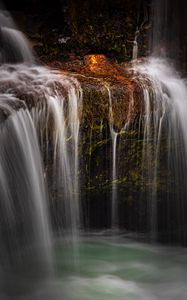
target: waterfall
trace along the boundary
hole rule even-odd
[[[186,0],[180,0],[178,3],[174,0],[152,0],[152,33],[150,36],[150,49],[154,56],[159,56],[167,58],[172,58],[176,65],[178,64],[181,65],[182,55],[186,55],[183,48],[185,43],[184,36],[185,38],[185,30],[186,26],[185,22],[186,18]]]
[[[24,36],[22,33],[15,29],[3,27],[1,29],[0,35],[1,35],[0,39],[3,46],[1,50],[1,62],[7,62],[11,63],[18,62],[23,62],[32,63],[33,61],[33,56],[31,51],[27,46],[27,44]]]
[[[1,241],[0,252],[0,258],[1,282],[2,287],[6,294],[17,294],[16,289],[23,284],[30,290],[29,286],[34,285],[41,279],[43,280],[47,274],[49,275],[52,270],[52,260],[50,234],[50,229],[47,208],[48,202],[46,189],[43,176],[43,166],[38,143],[36,131],[30,114],[26,107],[22,108],[23,104],[20,100],[10,94],[5,95],[0,94],[0,108],[4,113],[9,115],[8,119],[2,122],[0,126],[0,140],[1,144],[0,159],[0,196],[1,218],[0,241]],[[18,112],[13,107],[16,105],[21,107]],[[28,272],[24,267],[28,266]]]
[[[166,0],[162,1],[162,0],[155,1],[157,0],[153,0],[152,3],[152,8],[153,6],[152,12],[152,16],[153,24],[151,40],[151,45],[152,51],[157,55],[167,56],[166,50],[168,39],[168,1]]]
[[[1,143],[0,160],[0,181],[1,191],[0,204],[2,213],[1,217],[0,248],[0,272],[3,277],[1,281],[5,295],[17,294],[21,285],[25,286],[23,293],[27,294],[33,288],[42,280],[52,275],[53,271],[53,256],[51,234],[51,224],[56,232],[62,233],[74,243],[77,239],[80,222],[79,213],[79,160],[78,156],[80,119],[82,108],[82,90],[76,79],[56,71],[51,71],[44,67],[34,65],[33,55],[23,34],[17,30],[8,12],[0,11],[0,37],[1,41],[0,60],[3,64],[0,67],[0,139]]]
[[[80,118],[82,107],[82,93],[81,88],[77,80],[57,72],[53,72],[43,67],[30,66],[22,65],[2,65],[0,68],[0,77],[1,89],[3,89],[3,83],[8,83],[10,92],[20,97],[20,99],[24,98],[27,105],[31,111],[31,115],[35,125],[43,154],[45,163],[47,167],[46,175],[51,188],[52,206],[52,210],[56,218],[55,225],[63,228],[70,232],[74,236],[79,223],[79,211],[78,188],[79,184],[78,173],[79,161],[78,156],[79,134]],[[8,88],[5,85],[5,90]]]
[[[158,58],[150,58],[147,62],[133,67],[143,92],[144,102],[144,111],[142,112],[143,128],[144,135],[143,140],[143,169],[147,170],[143,175],[149,186],[149,190],[147,202],[148,204],[148,221],[150,228],[151,239],[155,241],[157,238],[157,233],[159,228],[158,209],[159,201],[164,201],[168,202],[167,210],[165,216],[165,225],[168,232],[175,230],[172,223],[176,222],[175,225],[180,227],[179,239],[184,242],[184,228],[185,224],[184,219],[185,201],[186,193],[185,180],[187,169],[187,138],[186,133],[187,123],[186,119],[187,109],[186,101],[187,97],[187,88],[185,80],[182,79],[166,60]],[[166,178],[168,189],[172,190],[175,196],[174,200],[170,198],[166,199],[159,199],[158,195],[160,176],[159,172],[160,166],[159,166],[164,144],[167,146],[166,169]],[[176,209],[176,216],[172,218],[173,209]],[[175,200],[176,205],[172,204]]]
[[[10,15],[7,11],[0,11],[0,45],[1,43],[0,50],[0,62],[3,63],[22,63],[20,62],[29,63],[34,63],[34,59],[33,54],[31,50],[28,45],[27,41],[25,37],[16,27]]]
[[[187,149],[186,124],[185,116],[187,112],[187,89],[186,82],[178,74],[168,59],[174,57],[177,62],[179,51],[177,47],[180,43],[179,39],[180,25],[176,21],[182,15],[175,2],[159,1],[152,2],[153,12],[152,10],[153,23],[151,41],[151,45],[153,53],[152,57],[142,64],[135,66],[134,69],[138,74],[138,79],[143,92],[144,103],[143,122],[144,141],[143,144],[143,155],[142,159],[143,165],[143,170],[147,170],[142,175],[148,183],[149,187],[149,191],[147,196],[148,210],[148,222],[150,230],[150,236],[152,241],[156,241],[159,230],[159,215],[162,202],[165,201],[166,207],[164,214],[165,220],[165,230],[170,233],[177,231],[178,239],[181,242],[185,242],[185,229],[184,212],[186,208],[185,199],[187,195],[185,186],[186,166]],[[163,148],[165,143],[168,152],[165,158],[166,179],[166,189],[172,191],[173,195],[168,194],[167,199],[163,199],[159,193],[159,187],[161,180],[160,167]],[[174,19],[170,27],[170,18]],[[173,216],[175,210],[176,215]]]
[[[54,85],[55,95],[53,92],[49,95],[45,94],[47,106],[47,120],[45,120],[46,116],[44,113],[42,123],[50,123],[51,117],[53,121],[54,130],[52,134],[53,156],[53,185],[57,192],[57,201],[63,203],[60,212],[64,215],[64,219],[60,216],[64,230],[74,238],[77,236],[77,229],[80,225],[79,216],[79,174],[78,176],[79,160],[78,150],[79,142],[79,132],[80,122],[79,118],[82,110],[82,92],[79,83],[72,77],[54,75],[49,77],[49,84],[55,85],[53,84],[56,79],[60,85],[61,89],[65,89],[67,95],[63,96],[59,94],[58,90]],[[51,135],[49,127],[46,132],[47,136],[45,143],[48,144]],[[60,226],[61,221],[59,219],[58,221]],[[38,112],[41,118],[40,110],[39,112]]]

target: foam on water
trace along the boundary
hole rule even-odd
[[[79,299],[112,299],[121,300],[125,299],[130,300],[146,299],[149,300],[170,299],[175,300],[179,297],[180,299],[184,300],[186,296],[186,275],[187,269],[186,267],[187,257],[184,249],[176,248],[167,248],[131,242],[124,239],[119,240],[113,244],[113,238],[103,236],[103,238],[84,238],[79,245],[80,253],[80,267],[78,273],[71,264],[71,255],[69,248],[65,249],[58,246],[57,251],[59,273],[59,277],[55,284],[56,293],[60,288],[64,298],[72,300]]]

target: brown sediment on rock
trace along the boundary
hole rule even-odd
[[[61,72],[65,72],[74,77],[80,82],[83,92],[83,107],[82,122],[87,122],[90,126],[99,122],[101,119],[107,122],[110,122],[109,117],[109,90],[111,96],[113,116],[113,126],[119,131],[128,123],[133,123],[137,116],[141,114],[143,102],[142,103],[143,95],[141,85],[139,85],[137,80],[134,76],[133,72],[129,72],[128,63],[125,67],[116,63],[108,61],[107,57],[100,54],[86,55],[83,62],[67,63],[64,64],[56,62],[50,63],[50,67],[55,68]]]
[[[132,124],[141,113],[143,109],[143,93],[141,85],[130,69],[132,69],[131,64],[121,65],[114,62],[110,62],[104,55],[94,54],[92,55],[87,55],[84,59],[84,61],[75,61],[67,63],[57,62],[50,63],[48,67],[59,75],[62,74],[62,82],[64,75],[77,79],[82,88],[83,96],[83,108],[81,121],[83,124],[87,124],[91,127],[96,124],[98,124],[102,121],[108,125],[111,121],[109,110],[110,104],[109,97],[111,97],[112,109],[113,116],[112,121],[114,127],[118,132],[127,124]],[[44,89],[38,80],[33,87],[34,74],[29,75],[23,72],[19,76],[18,81],[26,83],[18,85],[12,77],[2,85],[0,85],[0,93],[11,93],[17,98],[25,103],[28,108],[42,106],[46,100],[45,93],[46,85]],[[63,96],[63,98],[68,99],[67,91],[61,83],[52,79],[51,83],[47,83],[47,87],[58,91],[58,94]],[[33,72],[38,71],[33,68]]]

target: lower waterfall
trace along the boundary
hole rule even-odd
[[[3,279],[2,284],[5,288],[6,294],[16,294],[20,285],[25,285],[25,294],[35,284],[39,284],[39,276],[43,280],[51,277],[53,273],[53,257],[51,227],[52,222],[57,232],[63,230],[63,236],[68,238],[73,248],[77,239],[79,224],[79,210],[78,171],[79,115],[81,111],[81,89],[77,81],[64,75],[51,72],[47,68],[25,65],[2,65],[0,73],[0,90],[1,130],[0,134],[1,146],[0,160],[1,170],[0,176],[1,196],[0,204],[2,213],[1,218],[1,244],[0,248]],[[50,186],[50,202],[48,194]],[[28,272],[24,269],[28,265]]]
[[[0,251],[1,277],[1,285],[7,294],[13,295],[17,293],[18,286],[33,284],[37,284],[52,272],[51,232],[48,220],[48,208],[47,210],[48,201],[46,189],[43,176],[43,166],[41,157],[35,128],[29,112],[25,109],[21,109],[17,112],[13,111],[10,102],[13,101],[16,105],[17,99],[9,95],[5,97],[1,96],[0,105],[1,109],[10,110],[12,115],[1,125],[0,132],[1,149],[0,156],[0,193],[1,221],[0,240],[1,244]],[[24,269],[28,267],[28,272]]]

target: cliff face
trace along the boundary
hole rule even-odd
[[[145,108],[143,91],[138,79],[132,71],[132,64],[137,62],[129,63],[132,56],[133,42],[137,25],[140,31],[137,35],[140,56],[148,54],[148,37],[150,29],[149,18],[149,5],[148,1],[102,1],[90,1],[46,2],[45,6],[43,1],[36,2],[28,0],[28,7],[18,12],[12,12],[29,38],[41,62],[62,73],[76,78],[80,82],[83,93],[83,110],[81,118],[81,136],[79,148],[80,164],[79,172],[81,180],[82,222],[86,228],[105,228],[111,226],[111,201],[114,188],[118,190],[117,199],[117,205],[119,213],[119,226],[132,230],[145,232],[150,230],[150,196],[154,188],[154,182],[150,181],[148,168],[154,170],[155,166],[153,160],[148,167],[143,156],[143,150],[147,149],[146,157],[150,162],[155,153],[154,145],[149,141],[145,145],[144,126],[141,118]],[[167,127],[161,141],[161,150],[158,163],[159,167],[158,174],[156,207],[159,221],[158,228],[159,232],[163,233],[165,229],[175,233],[170,239],[174,239],[180,226],[178,218],[175,214],[175,196],[177,192],[172,184],[174,180],[174,170],[167,174],[167,153],[169,149],[166,141]],[[19,98],[25,101],[29,109],[43,101],[41,95],[29,95],[26,82],[26,90],[20,89],[13,82],[0,86],[2,93],[11,88]],[[116,146],[116,163],[118,167],[116,180],[112,179],[113,156],[114,151],[111,131],[111,127],[118,134]],[[46,169],[51,173],[50,161],[45,161]],[[146,81],[146,89],[151,93],[151,85]],[[5,111],[0,112],[6,120],[9,114]],[[53,214],[61,219],[60,213],[54,210]],[[169,215],[169,219],[165,220],[166,211]],[[181,195],[185,194],[182,187]],[[167,201],[170,202],[168,211]],[[150,124],[150,131],[154,130]],[[177,51],[174,46],[173,53]],[[180,32],[185,32],[183,27]],[[185,53],[185,47],[181,53]]]
[[[137,40],[139,47],[139,57],[148,55],[150,51],[150,36],[153,35],[154,39],[153,45],[157,54],[165,52],[166,56],[173,58],[186,73],[186,61],[187,23],[185,15],[187,7],[187,4],[185,0],[176,1],[172,0],[167,3],[167,1],[136,0],[128,1],[119,0],[115,1],[111,0],[103,0],[99,1],[87,0],[57,0],[51,1],[37,0],[15,1],[7,0],[5,4],[12,12],[16,18],[21,29],[23,29],[30,39],[32,44],[41,60],[47,62],[57,59],[62,60],[68,60],[74,57],[82,57],[87,54],[92,53],[101,53],[119,61],[127,61],[131,59],[133,43],[135,36],[136,29],[139,29]],[[153,23],[153,12],[158,22]]]
[[[150,230],[150,201],[155,182],[149,179],[150,169],[154,171],[155,161],[150,159],[155,155],[154,143],[152,139],[146,141],[143,121],[145,110],[143,90],[138,77],[133,71],[133,64],[119,64],[109,62],[104,55],[89,55],[84,58],[84,62],[77,61],[64,63],[56,62],[51,63],[50,67],[57,70],[58,74],[67,75],[78,80],[81,86],[83,95],[82,112],[80,116],[79,166],[81,213],[81,223],[85,228],[98,229],[111,227],[112,211],[112,198],[114,187],[117,192],[116,203],[118,214],[118,226],[129,230],[146,232]],[[0,90],[3,94],[9,89],[17,98],[22,100],[20,105],[14,106],[15,111],[26,106],[33,112],[33,107],[40,112],[45,112],[45,106],[46,100],[43,93],[46,88],[45,82],[40,83],[40,79],[36,85],[34,69],[29,76],[25,76],[23,71],[18,77],[20,85],[11,77],[5,84],[1,84]],[[175,193],[172,188],[173,175],[167,173],[167,152],[169,151],[167,143],[167,131],[162,135],[161,146],[162,151],[159,156],[159,165],[157,187],[157,200],[160,233],[164,230],[164,212],[167,207],[167,199],[172,195],[171,199],[175,199]],[[51,197],[50,204],[55,227],[61,224],[62,212],[59,208],[59,199],[49,181],[49,188]],[[50,118],[38,118],[41,126],[40,136],[42,145],[45,145],[44,141],[46,136],[54,135],[55,131],[54,125]],[[43,146],[42,151],[44,158],[45,171],[48,175],[47,178],[53,178],[52,153],[45,156],[46,148]],[[111,128],[117,133],[116,154],[116,178],[112,178],[113,168],[114,146]],[[70,100],[64,88],[57,84],[58,93],[65,97],[65,102]],[[2,112],[2,121],[8,117],[11,112],[4,110]],[[147,79],[144,86],[152,93],[152,86]],[[171,214],[175,208],[175,201],[171,201],[170,206]],[[173,218],[172,227],[177,230],[177,219]],[[54,149],[49,138],[48,149]],[[11,67],[8,72],[16,72],[16,68]],[[148,130],[152,132],[153,123]],[[30,90],[35,83],[36,88]],[[71,135],[66,142],[71,141]],[[48,129],[50,134],[45,134]],[[146,148],[146,154],[142,154]],[[170,177],[168,186],[168,175]]]
[[[78,79],[81,85],[83,93],[83,110],[81,115],[79,152],[80,164],[79,172],[80,178],[80,190],[82,225],[87,229],[111,228],[113,210],[112,205],[114,190],[116,194],[116,208],[118,216],[118,227],[125,229],[145,233],[149,232],[156,216],[157,221],[158,239],[167,242],[179,241],[184,226],[186,226],[186,221],[180,222],[181,212],[179,208],[179,215],[176,214],[176,198],[186,211],[185,194],[185,184],[179,187],[172,161],[170,161],[168,154],[180,150],[181,145],[172,142],[168,144],[168,123],[164,122],[158,151],[158,145],[155,141],[155,119],[159,114],[154,102],[154,92],[152,84],[148,77],[140,77],[133,70],[133,64],[139,64],[143,60],[137,60],[132,63],[122,64],[112,63],[102,55],[89,55],[84,58],[84,62],[77,61],[66,63],[55,62],[49,65]],[[149,93],[150,103],[150,114],[146,115],[146,97]],[[113,177],[114,150],[116,165],[116,177]],[[116,147],[114,148],[113,132],[117,133]],[[145,122],[150,119],[147,130],[149,131],[147,139]]]
[[[66,59],[70,61],[72,57],[82,57],[90,53],[98,53],[105,54],[111,58],[120,61],[127,61],[131,59],[134,38],[137,27],[140,31],[138,38],[140,56],[148,54],[147,42],[147,38],[150,27],[149,20],[149,14],[150,8],[147,1],[121,1],[123,0],[114,1],[110,0],[94,1],[76,0],[64,1],[56,0],[52,2],[40,0],[41,1],[27,0],[27,4],[18,2],[17,6],[7,3],[7,7],[11,9],[20,26],[26,33],[31,40],[32,44],[41,60],[47,62],[51,61],[55,59],[62,60]]]

